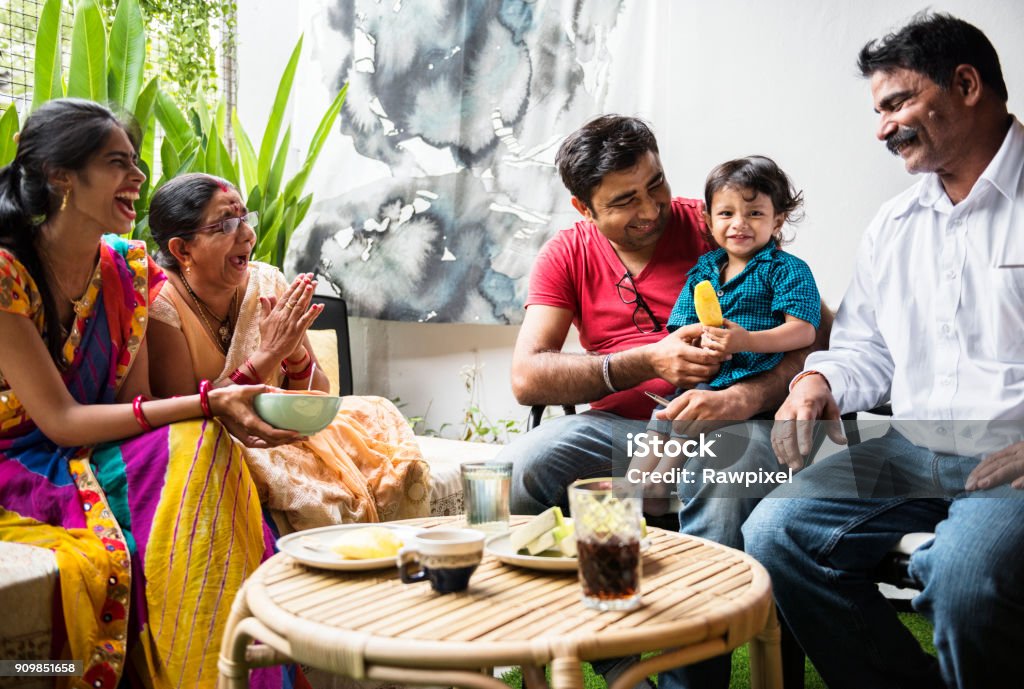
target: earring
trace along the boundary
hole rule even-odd
[[[191,266],[190,264],[186,264],[184,270],[185,268],[185,273],[190,276],[191,272]]]
[[[71,188],[67,187],[65,190],[60,208],[60,212],[62,212],[66,209],[71,192]]]

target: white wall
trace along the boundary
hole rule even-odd
[[[918,0],[766,1],[747,0],[629,0],[610,41],[620,61],[605,110],[642,116],[653,124],[674,194],[702,196],[704,178],[713,165],[733,157],[759,152],[774,157],[804,191],[806,218],[796,229],[790,250],[810,262],[826,302],[837,306],[852,272],[851,260],[863,230],[881,202],[914,182],[874,138],[876,124],[867,83],[856,73],[855,56],[865,41],[881,35],[927,5]],[[468,364],[482,364],[482,406],[491,418],[525,418],[508,390],[509,362],[517,328],[509,326],[418,324],[351,319],[356,391],[402,398],[407,415],[423,414],[429,407],[428,426],[459,420],[467,403],[458,370]],[[318,39],[323,20],[317,0],[242,0],[239,4],[239,108],[250,135],[261,131],[276,90],[276,81],[300,32],[305,32],[307,44]],[[1024,115],[1024,3],[993,0],[947,0],[928,7],[962,17],[984,30],[999,52],[1013,112]],[[353,151],[338,135],[325,151],[317,170],[336,168],[330,183],[340,190],[347,186],[343,162]],[[318,121],[329,96],[309,96],[310,89],[299,85],[304,96],[299,111]],[[331,75],[301,74],[305,84],[325,83]],[[303,147],[310,136],[302,134],[292,138]]]

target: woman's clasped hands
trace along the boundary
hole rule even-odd
[[[304,337],[307,330],[323,310],[323,304],[310,304],[317,284],[311,273],[303,273],[296,277],[279,298],[269,297],[261,297],[262,319],[259,326],[261,339],[261,349],[279,362],[285,359],[299,360],[304,357]]]

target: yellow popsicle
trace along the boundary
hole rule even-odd
[[[699,320],[702,325],[714,327],[723,327],[723,318],[720,304],[715,291],[710,281],[705,280],[696,285],[694,291],[694,305]]]

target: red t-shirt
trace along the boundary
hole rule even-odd
[[[675,198],[672,202],[667,226],[657,245],[651,260],[641,273],[633,278],[636,287],[663,327],[659,332],[640,333],[631,318],[636,304],[625,304],[618,296],[616,285],[626,271],[610,244],[593,223],[581,220],[572,228],[561,231],[546,243],[539,254],[531,275],[527,307],[536,304],[569,309],[573,314],[573,323],[579,332],[581,346],[590,352],[602,354],[624,350],[660,340],[668,334],[664,326],[686,280],[687,273],[699,257],[710,248],[704,238],[703,203],[699,200]],[[663,379],[652,379],[633,388],[609,395],[590,404],[592,408],[615,413],[628,418],[647,419],[656,404],[643,393],[646,389],[664,396],[672,393],[676,387]]]

